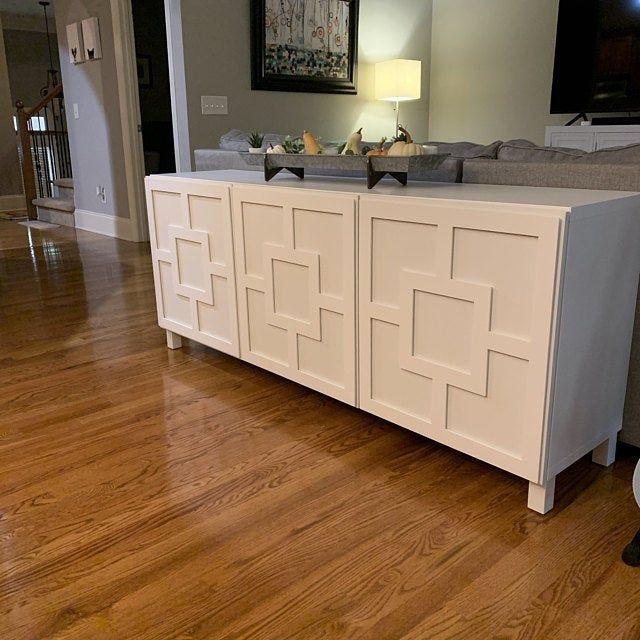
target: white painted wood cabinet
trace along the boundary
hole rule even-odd
[[[545,134],[545,146],[575,148],[588,152],[640,143],[640,125],[586,125],[582,126],[554,126],[546,127]]]
[[[416,185],[403,188],[382,184],[371,193],[359,181],[279,177],[267,185],[252,172],[205,172],[146,179],[160,326],[168,330],[169,346],[178,347],[180,335],[203,342],[513,473],[530,481],[529,507],[543,513],[552,507],[556,474],[592,450],[595,462],[606,465],[614,460],[616,436],[621,427],[640,264],[640,194],[480,185]]]
[[[377,415],[538,483],[539,479],[560,222],[558,218],[518,212],[510,205],[439,202],[407,198],[399,208],[391,197],[366,197],[360,199],[360,406]]]
[[[239,346],[230,203],[230,184],[193,180],[187,182],[171,178],[155,177],[148,182],[147,203],[156,297],[159,325],[167,330],[168,344],[171,348],[179,348],[181,335],[236,357],[240,356]]]
[[[350,404],[356,405],[355,284],[355,226],[356,196],[318,192],[306,193],[292,190],[254,186],[238,186],[233,188],[233,220],[236,263],[240,340],[243,359]]]

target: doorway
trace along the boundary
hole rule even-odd
[[[176,165],[173,126],[165,9],[165,0],[136,0],[132,3],[132,11],[141,123],[141,129],[144,155],[145,175],[176,172]]]

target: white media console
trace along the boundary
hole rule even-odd
[[[545,127],[545,146],[574,148],[589,152],[633,144],[640,143],[640,125],[587,125],[581,126],[576,125],[568,127],[564,126]]]
[[[257,172],[223,171],[147,177],[147,196],[159,325],[167,330],[169,347],[179,348],[183,336],[243,359],[529,480],[529,507],[543,514],[552,508],[556,474],[592,450],[595,462],[606,465],[614,461],[616,436],[621,426],[640,263],[640,194],[562,189],[455,184],[381,184],[371,192],[360,180],[279,176],[267,184]]]

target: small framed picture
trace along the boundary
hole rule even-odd
[[[96,60],[102,58],[102,52],[98,18],[94,17],[82,20],[82,35],[84,43],[84,48],[86,60]]]
[[[142,87],[153,87],[152,64],[150,55],[141,55],[137,55],[137,66],[138,84]]]
[[[81,22],[77,22],[66,26],[68,52],[69,50],[70,62],[73,64],[77,64],[85,61],[84,47]]]

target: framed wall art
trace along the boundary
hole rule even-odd
[[[251,0],[251,40],[252,90],[262,90],[353,94],[357,93],[356,73],[357,69],[358,0]]]
[[[76,64],[84,62],[85,58],[84,51],[84,46],[82,32],[82,25],[80,21],[66,26],[67,38],[67,42],[69,53],[71,63]]]
[[[102,59],[101,39],[100,37],[99,20],[95,17],[82,20],[82,31],[84,43],[85,57],[87,61]]]

